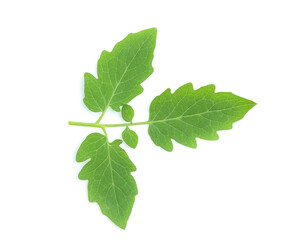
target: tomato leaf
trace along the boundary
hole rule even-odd
[[[79,179],[84,180],[88,180],[88,197],[90,202],[97,202],[99,205],[103,214],[109,217],[115,224],[124,229],[125,228],[133,206],[137,192],[137,187],[134,179],[130,173],[136,170],[136,168],[129,158],[124,150],[119,145],[123,142],[120,140],[116,140],[111,143],[108,142],[106,137],[98,133],[92,133],[83,141],[76,155],[76,161],[81,162],[91,159],[82,169],[79,174]]]
[[[208,140],[218,140],[217,131],[231,129],[233,123],[241,119],[256,103],[228,92],[215,93],[215,85],[210,85],[194,90],[191,83],[185,84],[173,93],[168,89],[154,99],[150,105],[148,121],[132,122],[134,115],[134,109],[127,104],[135,97],[142,93],[143,89],[141,85],[153,72],[152,63],[157,31],[153,28],[130,34],[124,39],[116,44],[111,52],[103,51],[97,65],[98,78],[89,73],[84,73],[84,102],[88,109],[94,112],[102,112],[96,122],[68,122],[72,125],[100,128],[105,134],[93,133],[88,135],[79,148],[75,159],[80,162],[89,160],[79,173],[79,179],[88,180],[88,197],[90,202],[98,202],[102,212],[108,217],[119,227],[125,229],[129,217],[137,194],[137,187],[134,179],[131,174],[136,168],[120,145],[122,141],[118,139],[110,143],[107,136],[106,128],[123,127],[122,138],[126,144],[132,148],[136,148],[138,141],[138,135],[128,127],[142,125],[149,125],[148,133],[155,144],[168,151],[173,151],[172,139],[179,143],[192,148],[197,147],[196,138]],[[100,123],[106,111],[109,107],[118,112],[120,111],[125,123],[105,124]]]
[[[130,129],[128,128],[130,127],[125,127],[127,128],[123,131],[122,136],[123,139],[126,144],[132,148],[136,148],[136,147],[138,143],[138,137],[136,133]]]
[[[156,40],[157,28],[152,28],[135,33],[130,34],[123,40],[117,43],[111,52],[103,51],[98,62],[97,67],[98,79],[89,73],[84,74],[85,83],[84,92],[85,92],[84,103],[91,111],[98,112],[105,112],[109,106],[115,111],[119,112],[121,107],[143,92],[143,88],[140,84],[148,78],[153,72],[152,61]]]
[[[209,85],[202,87],[197,90],[193,90],[192,84],[188,83],[179,88],[172,94],[169,88],[154,99],[151,104],[150,109],[149,124],[148,132],[151,138],[156,145],[159,146],[168,151],[173,151],[173,145],[171,139],[173,139],[179,143],[192,148],[197,148],[196,138],[199,138],[207,140],[216,140],[219,138],[217,132],[219,130],[224,130],[231,129],[233,123],[243,118],[244,116],[256,103],[228,92],[214,93],[215,87],[214,85]]]
[[[132,122],[132,120],[134,116],[134,111],[132,107],[126,104],[122,106],[121,112],[122,118],[127,122]]]

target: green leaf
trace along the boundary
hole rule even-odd
[[[123,131],[122,136],[123,139],[126,144],[132,148],[136,148],[136,147],[138,143],[138,138],[137,134],[133,131],[128,128],[130,127],[125,127],[127,128]]]
[[[126,104],[124,105],[123,106],[121,110],[122,118],[127,122],[132,122],[132,120],[134,116],[134,111],[132,107]]]
[[[231,129],[233,123],[241,119],[256,103],[228,92],[215,93],[215,85],[210,85],[194,90],[191,83],[182,86],[173,93],[168,89],[152,101],[150,108],[149,121],[132,122],[134,111],[131,106],[127,105],[133,98],[143,92],[142,84],[153,72],[152,61],[155,47],[157,30],[153,28],[136,33],[130,34],[124,39],[116,44],[111,52],[103,51],[97,65],[98,78],[89,73],[84,73],[84,103],[91,111],[102,112],[96,122],[79,122],[69,121],[70,125],[94,127],[103,130],[104,136],[98,133],[90,134],[82,143],[77,153],[76,160],[80,162],[89,160],[79,173],[79,179],[88,180],[88,197],[90,202],[97,202],[103,214],[110,218],[115,224],[124,229],[131,212],[137,193],[137,187],[134,179],[131,174],[136,168],[120,145],[122,141],[118,139],[109,144],[105,128],[126,127],[122,134],[122,138],[129,147],[136,148],[138,141],[138,135],[128,127],[149,124],[148,132],[154,143],[168,151],[172,151],[173,147],[172,139],[183,145],[193,148],[197,147],[196,138],[211,140],[218,140],[217,130]],[[105,124],[100,122],[109,106],[110,108],[121,113],[122,117],[127,123],[115,123]]]
[[[116,140],[111,143],[109,143],[106,137],[98,133],[92,133],[84,140],[79,149],[76,156],[76,162],[82,162],[91,159],[82,169],[79,174],[79,179],[84,180],[88,180],[88,197],[90,202],[97,202],[99,205],[103,214],[110,218],[115,224],[121,228],[125,229],[129,217],[135,200],[135,196],[137,193],[137,187],[134,179],[130,173],[131,172],[136,170],[136,168],[127,155],[125,151],[118,146],[123,142],[120,140]]]
[[[172,151],[173,147],[171,139],[173,139],[179,143],[189,147],[196,148],[197,144],[195,138],[199,138],[207,140],[218,140],[218,135],[216,131],[231,129],[233,123],[243,118],[244,116],[256,103],[228,92],[223,92],[215,93],[215,85],[208,85],[193,91],[193,84],[189,83],[182,86],[173,93],[168,89],[154,99],[151,104],[150,109],[149,124],[148,132],[151,138],[156,145],[159,146],[168,151]]]
[[[114,110],[120,112],[120,107],[132,100],[135,97],[143,92],[143,88],[140,84],[148,78],[153,72],[152,62],[153,58],[153,53],[156,42],[156,28],[152,28],[135,33],[130,34],[124,39],[116,44],[111,52],[103,51],[98,62],[97,67],[98,79],[93,76],[89,73],[85,73],[84,77],[85,81],[85,86],[84,90],[85,94],[84,101],[85,105],[92,111],[97,112],[105,112],[109,106]]]

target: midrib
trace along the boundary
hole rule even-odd
[[[189,117],[198,116],[202,115],[206,113],[210,113],[219,112],[226,110],[233,109],[245,106],[248,106],[252,104],[244,104],[246,105],[241,105],[236,107],[232,107],[218,110],[214,110],[210,111],[209,110],[204,112],[193,114],[183,116],[183,115],[173,118],[169,118],[158,120],[149,121],[148,120],[149,124],[156,123],[164,122],[168,121],[177,120]]]
[[[122,75],[117,84],[116,85],[115,89],[114,89],[112,94],[109,100],[109,102],[108,102],[104,111],[105,112],[110,105],[111,102],[117,90],[117,89],[119,86],[127,71],[129,67],[132,63],[135,58],[140,50],[147,40],[145,41],[144,41],[142,45],[139,48],[136,53],[133,57],[130,62],[125,69],[125,70]]]

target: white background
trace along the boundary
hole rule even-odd
[[[122,0],[110,1],[7,1],[0,2],[1,43],[0,48],[0,99],[1,109],[0,128],[1,150],[0,175],[0,240],[21,239],[166,239],[223,240],[286,239],[286,160],[285,147],[286,13],[286,4],[285,0],[195,1],[126,1]],[[169,153],[155,146],[147,134],[147,126],[138,126],[139,144],[135,151],[122,144],[138,169],[133,175],[137,181],[139,192],[126,230],[121,230],[102,214],[96,203],[89,203],[87,199],[86,182],[78,180],[77,175],[83,165],[75,162],[76,150],[87,135],[97,129],[71,126],[67,124],[69,120],[94,122],[100,114],[89,112],[83,103],[83,72],[90,72],[96,75],[96,63],[102,50],[111,50],[115,43],[124,38],[128,33],[139,31],[151,27],[158,27],[157,43],[153,65],[155,70],[152,76],[142,84],[145,91],[130,103],[135,110],[135,121],[148,120],[148,107],[153,98],[169,87],[173,90],[188,82],[192,82],[195,88],[212,83],[216,84],[217,91],[229,91],[259,103],[239,122],[235,123],[232,130],[219,132],[220,141],[208,141],[198,140],[198,149],[189,149],[174,142],[174,151]],[[122,118],[109,112],[101,122],[120,122]],[[119,137],[122,129],[108,130],[111,139]]]

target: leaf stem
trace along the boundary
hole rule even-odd
[[[68,123],[69,125],[80,126],[93,127],[100,128],[105,129],[103,128],[120,127],[132,126],[143,125],[149,124],[152,122],[148,121],[141,122],[129,123],[112,124],[99,124],[98,122],[94,123],[90,123],[80,122],[69,121]]]
[[[99,123],[103,117],[106,111],[107,111],[107,107],[102,113],[96,122],[96,124],[100,124]]]
[[[108,139],[107,133],[104,127],[102,127],[102,130],[107,140],[107,142],[109,142]]]

